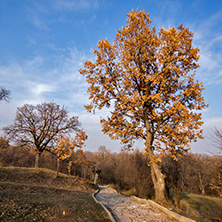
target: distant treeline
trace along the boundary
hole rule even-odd
[[[70,160],[65,160],[61,162],[61,167],[60,172],[78,176],[93,181],[96,170],[100,169],[99,184],[109,184],[114,186],[117,190],[121,191],[125,194],[134,195],[145,198],[152,198],[154,195],[154,189],[151,177],[151,170],[148,157],[138,150],[131,152],[112,153],[111,151],[107,150],[105,146],[100,146],[97,152],[92,152],[86,151],[80,158],[76,152],[72,157],[73,161],[70,169]],[[194,154],[190,153],[183,156],[179,156],[177,160],[175,160],[169,155],[165,155],[161,157],[162,172],[164,173],[165,177],[167,191],[173,190],[179,192],[185,192],[206,195],[217,196],[221,196],[221,180],[220,176],[222,172],[222,157],[199,154]],[[35,167],[35,159],[36,153],[29,148],[23,147],[10,146],[2,137],[0,143],[0,166],[8,166],[31,167]],[[43,152],[40,159],[40,167],[56,170],[57,168],[57,157],[49,152]]]

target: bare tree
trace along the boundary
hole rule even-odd
[[[4,100],[7,101],[9,100],[10,92],[10,91],[1,86],[0,87],[0,101]]]
[[[211,135],[211,139],[213,146],[214,146],[219,150],[217,151],[222,152],[222,132],[216,128],[212,131],[214,133],[212,134]]]
[[[215,170],[216,174],[217,174],[215,178],[211,179],[211,189],[217,192],[220,197],[222,197],[222,131],[219,131],[216,127],[214,131],[213,130],[214,135],[212,136],[212,140],[214,144],[217,148],[219,150],[219,154],[214,156],[214,160]]]
[[[17,109],[16,117],[13,124],[3,129],[7,138],[15,142],[19,145],[27,145],[30,147],[35,149],[37,153],[35,163],[35,167],[39,167],[39,157],[43,151],[47,151],[51,152],[54,144],[59,135],[63,134],[67,134],[80,129],[80,122],[78,121],[78,117],[74,117],[68,118],[68,112],[63,105],[62,109],[60,106],[56,104],[51,102],[52,103],[44,103],[36,105],[37,106],[27,104]]]

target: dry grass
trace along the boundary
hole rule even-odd
[[[184,193],[180,193],[180,210],[176,210],[179,211],[177,212],[184,215],[197,221],[206,222],[221,222],[222,220],[222,199],[214,197],[205,196],[192,194]]]
[[[86,183],[79,178],[62,175],[58,178],[55,178],[56,172],[44,169],[22,168],[8,167],[6,168],[0,168],[0,221],[56,221],[79,221],[77,222],[85,221],[89,222],[91,221],[100,222],[110,221],[106,213],[99,204],[95,203],[91,195],[93,189],[90,183]]]
[[[93,190],[89,182],[85,181],[80,178],[73,176],[69,176],[65,174],[60,173],[58,178],[57,176],[56,178],[56,173],[55,171],[43,168],[37,168],[39,169],[34,168],[16,167],[2,167],[4,168],[0,168],[0,181],[5,182],[3,181],[8,181],[18,183],[22,183],[36,185],[41,185],[59,188],[69,189],[82,190],[86,190],[92,192]]]

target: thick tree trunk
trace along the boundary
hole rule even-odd
[[[161,201],[161,202],[166,200],[165,195],[165,185],[164,176],[161,171],[158,165],[155,161],[155,159],[153,163],[151,163],[151,172],[152,180],[154,185],[155,193],[155,200],[157,201]]]
[[[151,172],[152,180],[154,185],[155,193],[155,200],[158,201],[166,201],[165,192],[165,177],[161,171],[161,170],[155,158],[155,156],[152,149],[151,150],[153,140],[151,132],[150,124],[149,123],[147,118],[145,122],[145,123],[147,131],[147,136],[145,146],[146,144],[146,148],[145,150],[148,155],[150,159],[151,168]]]
[[[35,164],[35,168],[38,168],[39,166],[39,161],[41,153],[42,152],[37,151],[36,155]]]

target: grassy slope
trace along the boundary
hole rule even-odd
[[[56,172],[45,169],[21,168],[9,167],[5,167],[0,169],[0,221],[69,221],[77,221],[79,222],[84,221],[91,222],[89,221],[103,222],[110,221],[101,206],[95,202],[91,196],[93,189],[90,185],[77,177],[68,177],[70,176],[60,174],[60,178],[55,178]]]
[[[222,199],[213,197],[199,195],[183,193],[180,193],[180,207],[181,209],[177,212],[184,215],[197,221],[206,222],[218,222],[222,221]]]

